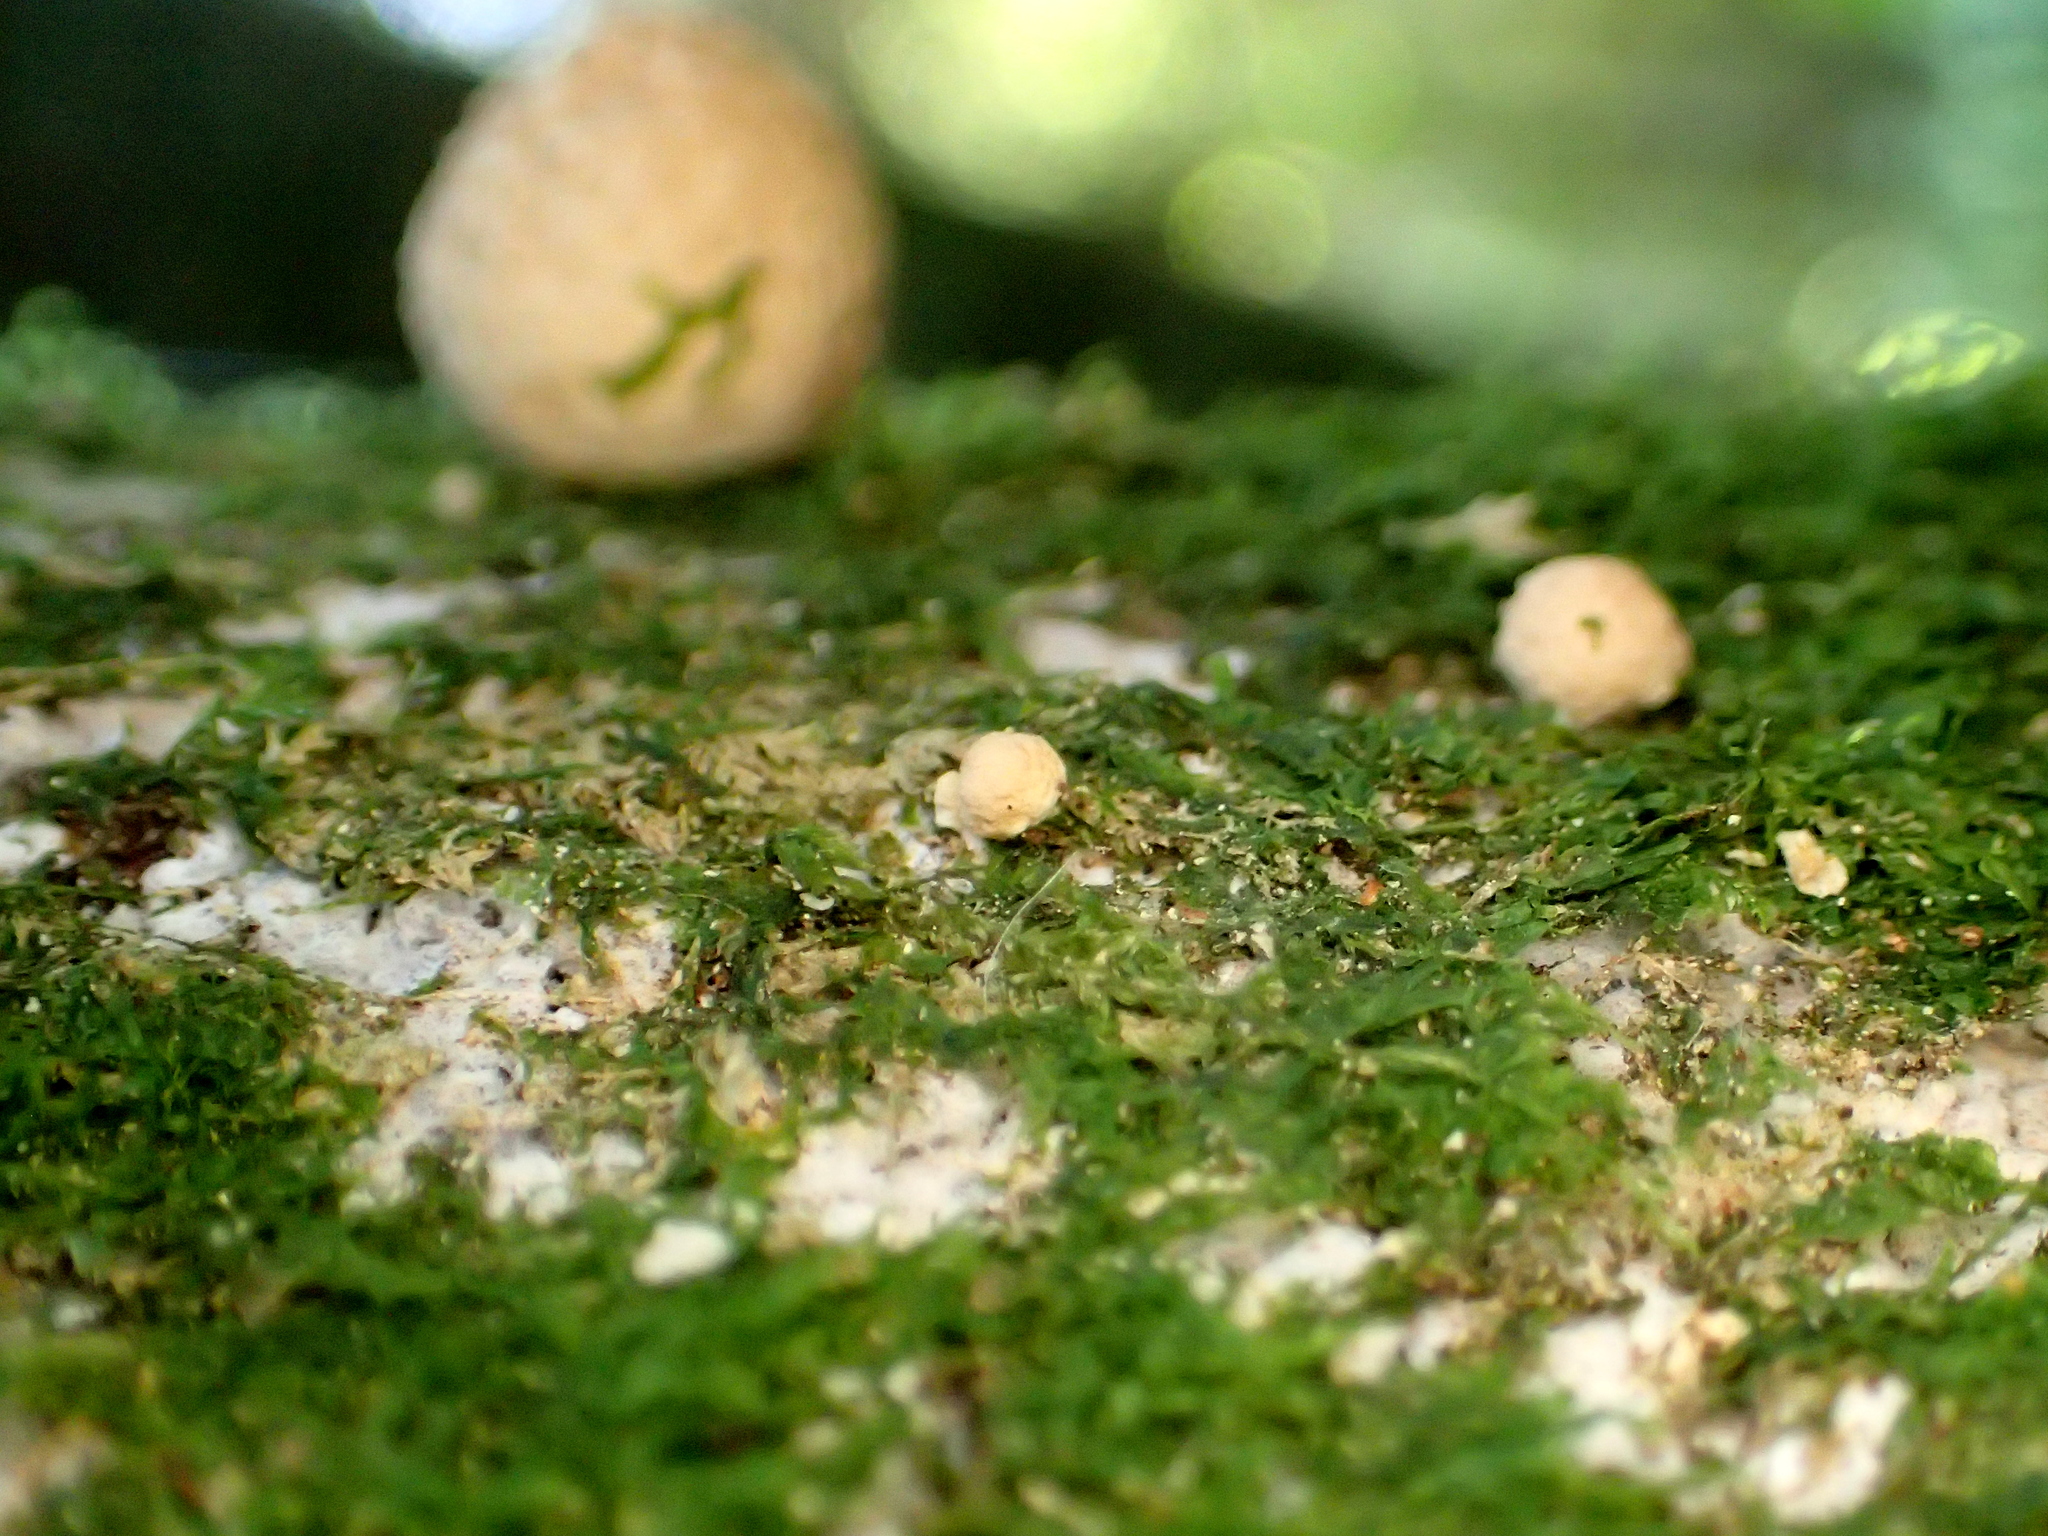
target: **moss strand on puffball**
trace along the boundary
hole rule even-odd
[[[403,321],[423,368],[500,448],[545,472],[588,483],[622,485],[693,482],[801,453],[846,403],[879,350],[889,258],[888,217],[858,148],[809,81],[765,39],[732,18],[626,9],[608,10],[566,54],[485,85],[450,138],[410,220],[400,257]]]

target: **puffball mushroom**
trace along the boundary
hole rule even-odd
[[[1053,812],[1066,788],[1066,769],[1058,753],[1042,736],[1014,731],[999,731],[977,738],[964,753],[958,770],[942,775],[933,785],[934,816],[940,826],[958,828],[988,840],[1012,840]]]
[[[1525,573],[1502,606],[1492,661],[1523,697],[1554,706],[1567,723],[1582,727],[1664,705],[1674,697],[1693,660],[1692,642],[1667,597],[1637,565],[1606,555],[1573,555],[1548,560]]]
[[[643,485],[699,480],[787,458],[804,449],[849,398],[880,345],[888,261],[889,221],[857,146],[807,80],[757,33],[728,17],[609,9],[564,57],[483,86],[448,142],[412,213],[400,254],[402,321],[422,367],[501,448],[547,473],[594,484]]]

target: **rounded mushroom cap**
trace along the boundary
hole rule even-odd
[[[1693,662],[1693,644],[1666,596],[1636,564],[1613,556],[1576,555],[1551,559],[1523,574],[1502,607],[1492,661],[1523,697],[1552,705],[1569,724],[1584,726],[1664,705],[1674,696]]]
[[[992,840],[1012,839],[1053,812],[1066,786],[1066,770],[1058,751],[1036,734],[1000,730],[979,738],[968,747],[946,796],[955,819],[967,831]]]
[[[730,19],[626,10],[609,11],[571,53],[537,72],[511,75],[481,89],[449,141],[411,216],[400,256],[402,320],[421,365],[500,447],[552,474],[596,483],[648,484],[705,478],[796,454],[847,400],[879,348],[888,262],[889,221],[856,146],[809,83],[751,30]]]

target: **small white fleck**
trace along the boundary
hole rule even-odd
[[[1843,860],[1828,852],[1811,831],[1800,829],[1780,833],[1777,842],[1792,882],[1797,890],[1810,897],[1836,897],[1844,891],[1850,879]]]
[[[699,1221],[668,1219],[661,1221],[634,1256],[631,1267],[634,1278],[647,1286],[668,1286],[712,1274],[727,1267],[737,1254],[734,1242],[722,1228]]]

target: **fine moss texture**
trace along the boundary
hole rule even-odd
[[[2032,1209],[2001,1136],[1890,1135],[1865,1110],[2001,1070],[2027,1092],[2048,856],[2047,380],[2027,378],[1957,405],[1831,404],[1757,377],[1546,394],[1487,378],[1407,395],[1260,395],[1171,421],[1112,365],[880,387],[814,465],[685,497],[601,501],[523,479],[426,403],[304,379],[197,402],[47,295],[0,338],[0,820],[65,834],[0,893],[0,1516],[44,1532],[618,1533],[1621,1532],[1776,1529],[1783,1514],[1740,1470],[1762,1436],[1825,1423],[1840,1385],[1895,1375],[1912,1395],[1843,1531],[1990,1535],[2048,1524],[2048,1280],[2020,1254],[1981,1289],[1949,1286]],[[403,999],[378,999],[241,928],[183,943],[148,928],[166,902],[143,878],[213,825],[345,902],[396,913],[425,890],[526,909],[588,965],[576,1027],[541,1030],[480,1005],[467,1037],[517,1063],[518,1133],[580,1171],[564,1208],[488,1211],[500,1167],[468,1121],[412,1153],[409,1196],[365,1200],[353,1149],[434,1070]],[[1481,496],[1532,495],[1529,538],[1638,560],[1672,595],[1700,651],[1686,694],[1649,719],[1577,734],[1508,698],[1485,664],[1495,607],[1529,556],[1431,525]],[[1636,1306],[1629,1267],[1741,1320],[1670,1413],[1750,1437],[1661,1481],[1582,1465],[1571,1400],[1531,1382],[1551,1327]],[[791,1181],[825,1126],[882,1116],[934,1081],[983,1085],[1014,1151],[965,1204],[901,1240],[791,1230]],[[929,782],[975,732],[1014,726],[1053,741],[1073,782],[1060,812],[1017,843],[980,849],[929,827]],[[1183,646],[1184,689],[1032,674],[1028,626],[1079,612],[1111,634]],[[1450,1302],[1478,1321],[1446,1357],[1340,1382],[1331,1355],[1360,1326]],[[1257,1265],[1312,1230],[1402,1235],[1371,1268],[1255,1298]],[[633,1258],[661,1218],[708,1221],[737,1247],[729,1268],[667,1286],[634,1278]],[[190,703],[176,741],[50,741],[106,699]],[[1813,829],[1852,872],[1838,900],[1795,891],[1774,839]],[[671,936],[667,984],[628,997],[615,935],[636,922]],[[588,1171],[602,1146],[636,1149],[611,1182]]]

